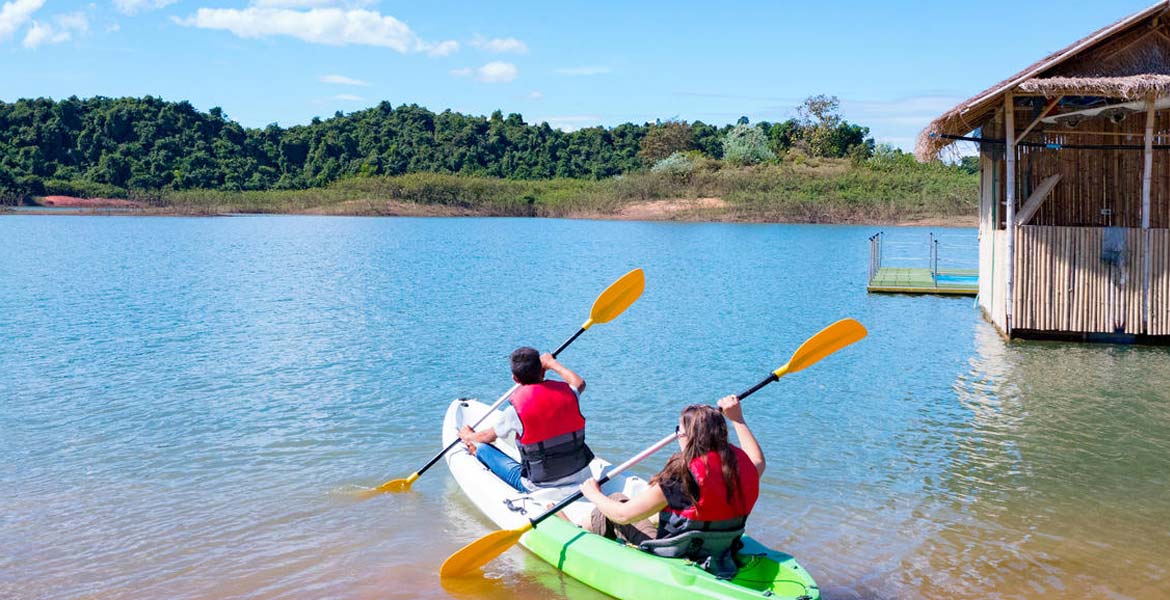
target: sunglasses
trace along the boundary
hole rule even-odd
[[[687,434],[683,431],[681,426],[680,425],[676,425],[675,432],[676,436],[679,437],[686,437]]]

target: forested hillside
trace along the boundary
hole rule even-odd
[[[649,168],[677,153],[720,160],[730,147],[729,164],[750,164],[774,159],[796,146],[810,156],[867,158],[874,150],[866,127],[848,123],[838,116],[835,98],[811,97],[800,110],[801,117],[783,122],[716,126],[699,122],[672,122],[595,127],[566,132],[541,124],[527,124],[519,114],[471,116],[449,111],[436,113],[416,105],[396,106],[384,102],[365,110],[287,128],[271,125],[259,130],[242,127],[217,107],[202,113],[188,103],[149,98],[26,99],[0,104],[0,200],[11,202],[34,195],[55,194],[98,196],[146,195],[193,189],[229,191],[258,190],[293,190],[320,187],[343,178],[428,172],[525,180],[563,178],[600,179]]]

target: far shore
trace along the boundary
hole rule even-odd
[[[18,215],[73,216],[226,216],[247,214],[313,215],[322,216],[451,217],[527,217],[625,221],[823,224],[842,224],[941,227],[977,227],[977,215],[918,215],[892,219],[869,214],[865,211],[835,211],[831,214],[780,215],[738,208],[717,197],[666,199],[627,203],[614,210],[573,210],[558,214],[509,214],[483,208],[419,203],[391,200],[353,200],[294,210],[236,210],[232,207],[185,206],[181,205],[170,206],[123,199],[53,197],[37,198],[37,204],[17,208],[0,206],[0,214]]]

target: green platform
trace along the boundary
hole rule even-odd
[[[896,293],[957,295],[976,296],[978,292],[978,270],[939,270],[937,278],[933,277],[929,268],[895,268],[881,267],[867,285],[867,291],[871,293]]]

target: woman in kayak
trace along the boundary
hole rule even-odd
[[[683,410],[676,430],[680,449],[652,479],[649,488],[631,499],[617,493],[606,497],[593,478],[581,485],[581,491],[595,506],[588,528],[591,532],[613,539],[620,538],[648,552],[667,557],[683,557],[693,560],[720,577],[732,578],[737,569],[732,557],[742,545],[739,540],[758,495],[760,477],[765,469],[765,458],[757,441],[745,422],[738,397],[728,396],[719,400],[719,410],[707,405],[692,405]],[[727,421],[732,423],[742,449],[729,443]],[[657,527],[647,519],[656,512],[659,516]]]

